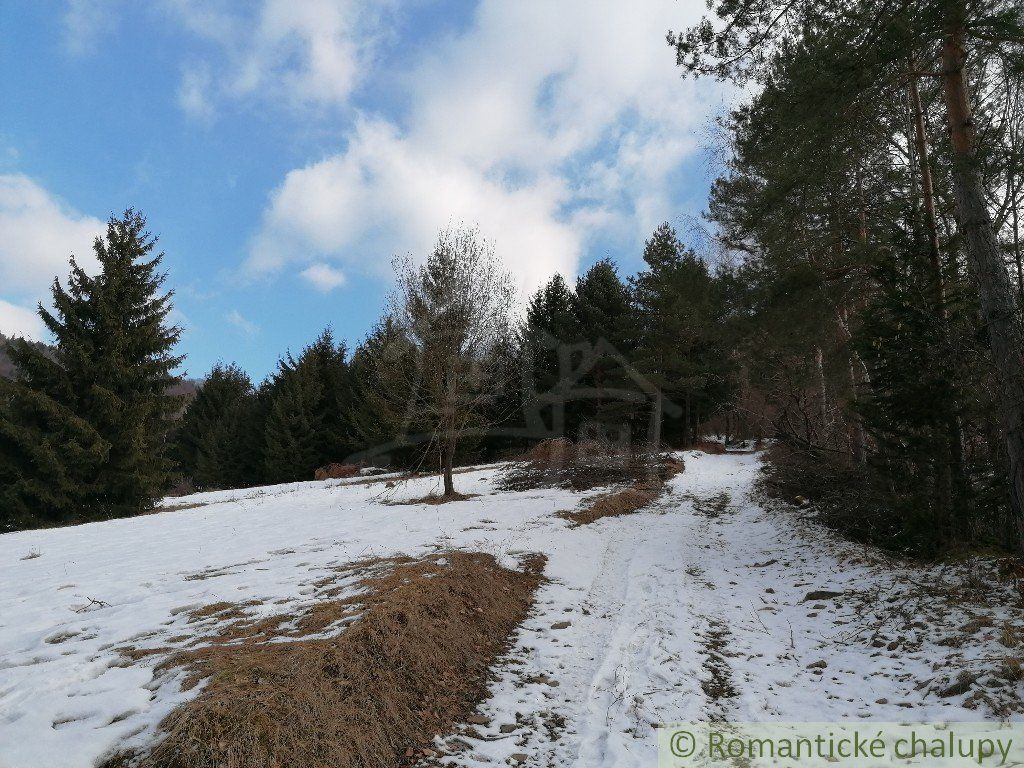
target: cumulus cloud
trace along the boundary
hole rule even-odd
[[[352,128],[343,151],[290,172],[272,195],[246,265],[254,273],[274,272],[293,262],[332,260],[373,273],[392,252],[425,253],[438,230],[454,219],[478,224],[527,291],[556,271],[572,275],[589,240],[598,232],[638,242],[662,219],[675,217],[672,188],[681,163],[695,152],[697,136],[722,98],[716,87],[681,80],[664,41],[665,31],[699,19],[703,3],[667,0],[628,5],[608,0],[568,0],[558,3],[481,0],[471,27],[432,46],[404,79],[411,105],[400,122],[366,115]]]
[[[210,44],[206,56],[187,63],[179,90],[179,105],[189,114],[208,119],[215,100],[250,98],[296,107],[344,105],[358,81],[361,60],[370,55],[375,38],[373,30],[387,3],[368,4],[350,0],[268,0],[231,7],[202,0],[161,0],[164,11],[188,31]]]
[[[104,231],[105,225],[99,219],[79,213],[62,202],[33,180],[22,174],[0,175],[0,298],[4,303],[0,316],[0,331],[31,329],[32,333],[41,332],[41,326],[32,324],[25,316],[39,299],[45,298],[54,277],[67,275],[69,257],[74,254],[79,264],[87,271],[95,270],[96,264],[92,249],[92,240]]]
[[[510,189],[465,162],[443,161],[427,152],[420,152],[385,122],[361,122],[347,152],[290,173],[274,196],[263,227],[253,247],[250,269],[271,272],[311,251],[345,260],[370,273],[389,270],[389,254],[421,251],[432,243],[440,227],[451,221],[478,223],[485,235],[496,240],[498,253],[526,287],[535,285],[553,271],[572,271],[581,245],[571,226],[558,220],[557,214],[565,198],[565,186],[556,178],[540,181],[523,190]]]
[[[346,281],[344,273],[328,264],[318,263],[310,266],[301,272],[300,276],[318,290],[325,293],[343,285]]]
[[[9,337],[16,336],[21,336],[38,341],[46,340],[47,330],[35,309],[19,305],[0,299],[0,332]]]

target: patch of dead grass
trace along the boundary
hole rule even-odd
[[[385,503],[394,506],[417,505],[425,504],[428,505],[439,505],[453,502],[464,501],[479,496],[479,494],[465,494],[457,492],[447,495],[432,493],[422,497],[406,500],[391,500]]]
[[[558,487],[581,491],[621,484],[640,484],[655,476],[669,476],[683,470],[682,460],[640,448],[595,441],[583,441],[575,443],[563,438],[542,441],[533,446],[523,457],[505,470],[498,479],[498,489],[515,492],[543,488]]]
[[[411,561],[406,559],[376,565],[358,584],[360,591],[342,599],[320,601],[301,615],[233,622],[203,647],[185,650],[171,657],[161,667],[186,669],[188,687],[206,681],[199,696],[170,714],[161,725],[161,739],[144,753],[118,756],[107,763],[107,768],[266,768],[340,766],[355,768],[405,765],[427,748],[434,736],[465,718],[485,693],[488,669],[506,648],[513,629],[525,619],[542,576],[544,557],[529,557],[522,572],[502,568],[489,554],[454,552]],[[331,631],[347,622],[344,632]]]
[[[621,490],[598,495],[577,510],[559,513],[563,517],[578,525],[588,524],[605,517],[625,515],[633,513],[653,502],[661,494],[662,484],[654,482],[641,482]]]
[[[657,473],[645,479],[639,480],[624,489],[601,494],[588,500],[580,509],[559,513],[559,515],[571,521],[576,525],[585,525],[605,517],[625,515],[634,513],[651,504],[661,496],[669,479],[683,470],[683,462],[670,458],[659,467]]]

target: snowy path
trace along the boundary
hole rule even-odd
[[[714,457],[687,453],[687,470],[672,482],[672,492],[651,509],[632,516],[605,519],[574,533],[595,537],[587,558],[593,571],[568,575],[574,563],[554,552],[548,571],[567,574],[540,594],[542,613],[524,627],[517,653],[484,708],[490,725],[470,727],[469,748],[455,762],[467,766],[515,763],[543,766],[651,766],[657,759],[655,723],[729,718],[735,721],[827,721],[870,717],[876,721],[978,720],[993,712],[962,707],[964,696],[941,698],[934,693],[936,679],[992,652],[1015,653],[997,644],[994,632],[971,637],[957,650],[935,644],[975,614],[966,609],[912,616],[882,623],[863,604],[877,587],[896,595],[935,573],[896,570],[882,558],[864,560],[860,548],[840,541],[815,525],[801,525],[793,511],[770,512],[751,497],[759,460],[752,456]],[[994,623],[1022,620],[1019,603],[1014,611],[993,608]],[[844,592],[840,599],[804,601],[810,591]],[[867,638],[864,628],[898,645],[891,649]],[[569,617],[571,627],[554,631],[552,623]]]
[[[923,583],[954,587],[973,578],[972,569],[925,569],[896,566],[803,522],[794,510],[767,510],[752,497],[759,458],[751,455],[710,456],[687,452],[686,470],[671,482],[670,492],[646,511],[575,528],[554,513],[578,505],[581,495],[561,490],[494,492],[492,468],[460,475],[460,490],[482,494],[468,501],[440,506],[385,504],[382,482],[374,485],[310,484],[201,498],[203,505],[131,520],[0,536],[0,768],[90,767],[127,737],[146,738],[163,714],[183,698],[173,685],[154,685],[153,660],[126,665],[116,648],[129,644],[161,646],[189,633],[188,609],[219,602],[258,601],[274,612],[313,598],[311,584],[337,566],[369,555],[418,554],[447,546],[490,552],[501,558],[524,552],[545,552],[549,582],[540,590],[535,613],[523,626],[474,722],[437,740],[447,765],[624,766],[652,765],[656,755],[654,723],[728,717],[741,720],[972,719],[993,715],[986,700],[965,709],[978,690],[996,690],[985,677],[955,696],[937,696],[948,680],[999,654],[1020,656],[1005,644],[1008,632],[1024,635],[1020,607],[971,603],[917,605],[911,594]],[[393,490],[400,499],[422,496],[433,482],[423,479]],[[809,591],[842,592],[838,598],[803,600]],[[1019,683],[997,695],[997,703],[1021,694]]]

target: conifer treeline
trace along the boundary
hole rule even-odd
[[[164,276],[143,216],[132,210],[110,220],[105,237],[94,242],[99,274],[90,277],[72,261],[66,288],[53,281],[54,312],[38,309],[56,344],[51,348],[16,339],[6,346],[16,375],[0,381],[0,530],[96,520],[145,513],[174,484],[213,489],[312,479],[314,468],[349,458],[404,467],[433,467],[431,421],[422,411],[414,349],[392,309],[351,353],[326,330],[297,356],[286,353],[271,376],[257,385],[237,365],[216,365],[186,407],[174,392],[181,379],[174,373],[183,360],[172,353],[181,331],[169,323],[172,293],[163,291]],[[475,376],[486,366],[502,375],[488,377],[480,401],[475,428],[458,438],[459,461],[509,455],[544,437],[614,438],[681,446],[693,441],[699,426],[728,399],[732,377],[723,312],[725,274],[715,274],[664,225],[655,232],[644,250],[645,270],[624,282],[611,260],[600,260],[570,288],[558,274],[530,298],[525,314],[500,325],[513,330],[487,345],[488,360],[468,360],[464,375]]]
[[[718,411],[729,395],[731,378],[722,315],[721,277],[711,272],[706,263],[682,245],[668,223],[654,233],[644,250],[645,270],[625,281],[608,258],[597,262],[571,287],[557,274],[530,298],[524,317],[512,325],[517,329],[498,351],[504,389],[488,393],[482,420],[487,426],[459,441],[460,461],[488,459],[518,451],[534,441],[553,436],[601,438],[613,434],[647,442],[653,409],[660,408],[661,443],[680,447],[695,439],[698,425]],[[201,488],[218,488],[311,479],[315,467],[352,457],[371,463],[433,467],[438,459],[429,455],[422,421],[409,372],[416,366],[392,317],[386,315],[352,354],[327,331],[296,357],[287,355],[269,378],[257,386],[235,365],[216,365],[185,413],[173,439],[180,471]],[[650,396],[655,389],[663,393],[661,402]]]

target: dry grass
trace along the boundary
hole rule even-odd
[[[646,449],[595,441],[582,441],[575,444],[564,438],[544,440],[535,445],[516,463],[502,474],[498,485],[501,490],[521,491],[547,487],[561,487],[581,491],[618,484],[641,483],[664,472],[665,467],[676,462]]]
[[[600,495],[592,499],[581,509],[559,514],[578,525],[587,524],[604,517],[624,515],[633,513],[653,502],[660,494],[664,484],[652,482],[645,482],[635,484],[625,489]]]
[[[576,446],[569,440],[565,438],[555,438],[541,441],[530,448],[524,456],[525,460],[539,469],[552,469],[563,468],[573,463],[576,459]]]
[[[504,569],[488,554],[449,553],[420,560],[379,563],[360,583],[361,593],[342,599],[321,601],[302,615],[231,623],[206,646],[177,654],[162,666],[187,669],[189,686],[206,680],[200,695],[174,712],[161,724],[162,738],[144,754],[117,756],[106,767],[171,768],[271,768],[344,766],[353,768],[406,765],[422,754],[435,736],[465,718],[484,694],[489,667],[506,648],[512,631],[527,616],[543,567],[543,557],[532,558],[521,572]]]
[[[406,500],[390,500],[382,503],[394,506],[421,505],[419,504],[434,505],[439,505],[452,502],[464,501],[479,496],[479,494],[465,494],[457,492],[449,495],[445,495],[436,493],[431,493],[425,496]]]
[[[648,478],[636,481],[630,487],[596,496],[589,500],[581,509],[560,513],[561,516],[572,521],[575,525],[584,525],[605,517],[625,515],[634,513],[654,502],[663,493],[667,480],[683,470],[683,462],[673,459],[669,459],[660,465],[657,472]]]

